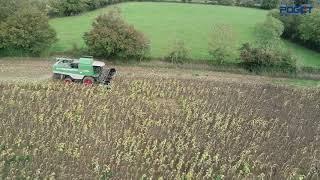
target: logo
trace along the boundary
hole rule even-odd
[[[312,12],[313,6],[311,2],[308,1],[310,0],[295,0],[291,2],[293,3],[287,4],[281,4],[280,7],[280,14],[283,15],[300,15],[307,14]]]

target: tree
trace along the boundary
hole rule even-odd
[[[214,26],[209,38],[209,53],[212,57],[214,61],[220,64],[222,64],[227,58],[231,58],[235,55],[234,51],[235,53],[236,36],[231,26],[229,25],[223,24],[219,24],[221,25],[216,25]]]
[[[55,42],[56,38],[56,34],[54,30],[49,26],[49,22],[48,18],[45,13],[40,10],[36,7],[31,4],[24,4],[24,6],[19,7],[17,6],[13,8],[17,8],[14,13],[7,17],[0,25],[0,49],[5,50],[10,50],[15,49],[29,54],[36,55],[40,54],[43,51],[50,47],[51,44]]]
[[[218,0],[218,4],[225,5],[230,5],[231,6],[235,4],[235,0]]]
[[[85,33],[84,39],[92,55],[103,57],[115,57],[128,58],[132,57],[136,58],[140,58],[144,57],[149,50],[149,41],[142,33],[138,31],[131,25],[129,25],[121,18],[119,10],[111,10],[106,14],[99,16],[93,24],[93,29],[89,32]]]
[[[308,42],[310,46],[314,46],[312,48],[319,50],[320,50],[320,10],[316,9],[310,14],[305,16],[304,16],[300,24],[298,25],[298,29],[301,40],[305,42]]]
[[[280,2],[279,0],[262,0],[261,7],[263,9],[273,9],[277,7],[278,7],[278,6]]]
[[[50,14],[56,14],[62,16],[70,16],[78,14],[84,11],[88,8],[86,1],[87,0],[51,0],[50,3],[52,10],[50,11],[55,12]]]

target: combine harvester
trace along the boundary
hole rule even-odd
[[[93,57],[85,57],[78,59],[60,58],[56,58],[56,62],[53,66],[53,78],[56,79],[64,80],[65,83],[79,82],[82,83],[87,86],[95,84],[109,85],[113,77],[116,73],[116,72],[115,68],[111,68],[109,69],[105,68],[105,62],[95,61],[94,62]]]

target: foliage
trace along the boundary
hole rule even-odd
[[[302,16],[281,16],[278,11],[271,11],[270,15],[280,20],[284,25],[284,32],[282,37],[289,39],[295,42],[303,45],[307,47],[315,50],[320,51],[320,43],[319,41],[320,33],[319,29],[320,25],[320,20],[319,22],[320,16],[319,17],[320,10],[318,9],[313,9],[313,11],[311,14],[307,14]]]
[[[212,57],[213,60],[219,64],[221,64],[229,58],[233,57],[235,51],[234,51],[236,43],[236,36],[231,25],[220,24],[214,26],[209,38],[209,53]]]
[[[280,49],[265,48],[257,47],[252,47],[249,43],[245,43],[240,49],[240,57],[244,66],[244,67],[250,71],[258,72],[267,71],[272,71],[291,72],[295,72],[296,70],[296,60],[289,52],[283,51]]]
[[[291,40],[297,39],[299,38],[298,25],[300,24],[302,16],[281,16],[279,12],[279,10],[272,10],[271,12],[270,10],[269,16],[271,16],[278,19],[283,23],[284,27],[284,31],[282,35],[282,37],[289,39],[293,39]]]
[[[301,40],[308,44],[319,51],[320,51],[320,11],[319,9],[315,9],[311,14],[303,17],[298,27],[298,30]]]
[[[171,49],[166,57],[166,61],[167,60],[173,63],[181,63],[186,62],[189,58],[189,49],[185,46],[185,42],[182,40],[175,40]]]
[[[119,76],[115,80],[111,90],[96,86],[89,88],[78,85],[65,85],[58,83],[0,83],[0,169],[1,179],[97,179],[102,178],[125,179],[254,179],[287,179],[291,176],[304,175],[308,179],[316,179],[319,175],[320,146],[318,137],[320,110],[320,89],[294,89],[282,86],[255,84],[226,83],[219,81],[149,77],[143,77],[138,78]]]
[[[257,0],[237,0],[236,3],[237,6],[251,7],[255,7],[256,3],[258,3]]]
[[[218,4],[225,5],[231,5],[229,6],[235,5],[235,0],[218,0]]]
[[[273,9],[277,7],[278,7],[278,6],[280,2],[280,0],[262,0],[261,4],[261,8],[264,9]]]
[[[44,12],[40,11],[37,7],[31,7],[31,4],[23,4],[25,5],[17,8],[14,13],[9,16],[3,21],[0,24],[0,50],[18,50],[28,54],[38,55],[42,52],[47,49],[55,42],[56,38],[56,34],[54,30],[49,26],[48,19]]]
[[[179,34],[179,38],[184,40],[187,46],[190,50],[190,58],[196,60],[202,60],[211,59],[208,50],[208,35],[210,32],[213,24],[218,24],[222,22],[230,25],[237,30],[237,40],[236,44],[237,48],[241,46],[243,42],[254,42],[256,37],[252,30],[256,23],[264,21],[266,14],[270,11],[262,11],[254,9],[219,6],[209,6],[193,4],[185,4],[173,5],[170,3],[163,3],[133,2],[116,5],[122,9],[123,16],[128,23],[132,24],[145,34],[150,38],[151,51],[150,56],[153,58],[162,58],[166,56],[168,47],[170,47],[173,39]],[[79,48],[85,48],[85,44],[82,38],[84,33],[91,29],[90,25],[93,21],[95,17],[99,16],[101,12],[108,11],[110,7],[72,17],[58,18],[54,18],[50,20],[50,24],[54,27],[58,34],[59,40],[50,50],[51,53],[60,53],[71,50],[75,42]],[[315,52],[303,47],[297,45],[287,40],[284,44],[286,48],[290,49],[295,56],[299,57],[299,65],[304,66],[320,67],[320,53]],[[169,16],[172,18],[163,19],[163,17]],[[190,8],[192,8],[192,13],[189,13]],[[275,10],[278,14],[280,10]]]
[[[86,2],[86,0],[50,0],[50,4],[51,10],[50,15],[69,16],[75,15],[80,13],[84,11],[88,8]]]
[[[284,50],[283,45],[281,40],[281,36],[284,30],[284,27],[281,21],[271,16],[267,16],[266,20],[262,24],[257,24],[256,28],[256,32],[257,40],[254,46],[253,46],[248,43],[244,44],[240,49],[240,58],[245,68],[251,71],[259,72],[264,71],[269,71],[296,72],[296,59],[291,53],[286,50]]]
[[[86,43],[89,50],[93,55],[101,57],[112,57],[131,58],[129,57],[138,58],[143,58],[148,53],[149,49],[149,41],[144,35],[144,34],[136,30],[133,26],[128,24],[121,18],[119,10],[111,10],[106,14],[99,16],[93,24],[93,29],[89,32],[84,34],[84,39]]]

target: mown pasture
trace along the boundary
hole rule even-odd
[[[177,40],[183,40],[190,51],[190,57],[197,60],[210,58],[208,51],[208,40],[210,31],[215,24],[227,24],[232,26],[236,34],[238,48],[242,43],[249,42],[253,42],[256,40],[254,28],[257,23],[264,21],[268,11],[250,8],[235,7],[212,5],[189,4],[173,3],[137,2],[132,2],[130,3],[124,3],[116,5],[122,10],[122,14],[128,22],[146,34],[151,39],[151,52],[150,56],[154,58],[160,58],[167,55],[173,43]],[[59,41],[52,47],[51,52],[61,52],[71,50],[75,45],[79,48],[84,47],[83,34],[91,29],[91,25],[97,15],[107,12],[112,6],[111,6],[72,17],[56,18],[50,21],[51,25],[55,28],[58,33]],[[289,42],[284,42],[285,47],[298,57],[298,66],[320,67],[320,54]],[[232,62],[237,61],[233,59]]]

